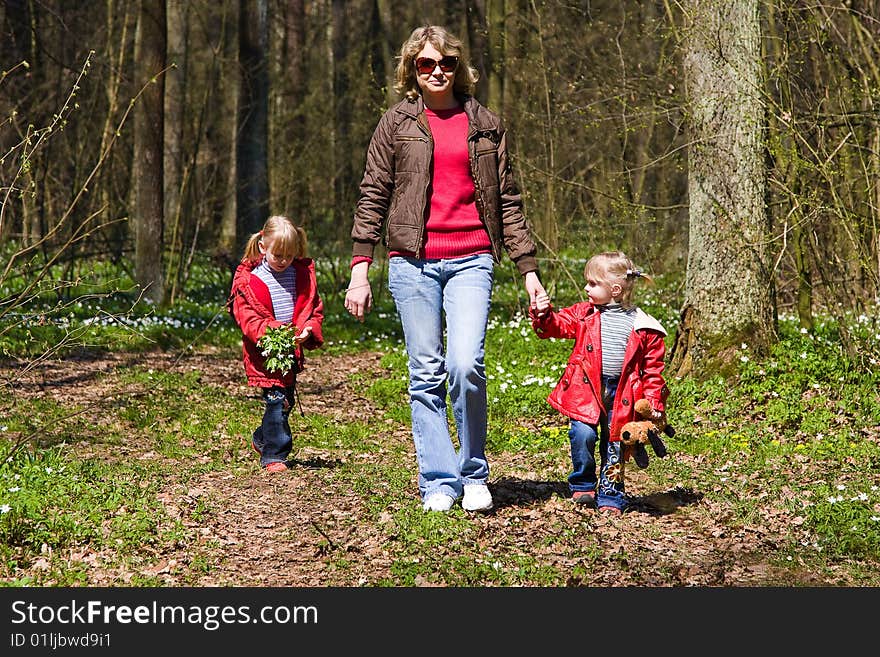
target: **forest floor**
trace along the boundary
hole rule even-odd
[[[565,484],[567,445],[543,460],[525,453],[489,453],[494,510],[484,514],[465,514],[458,506],[452,513],[466,525],[468,536],[458,543],[428,542],[430,554],[419,555],[418,539],[410,540],[395,518],[406,508],[419,509],[414,457],[408,425],[388,420],[369,450],[301,448],[295,451],[291,471],[277,475],[264,472],[243,436],[233,437],[229,470],[205,469],[201,462],[168,464],[158,498],[170,517],[181,522],[189,539],[144,548],[152,553],[149,568],[120,565],[120,560],[82,548],[67,556],[87,572],[88,586],[122,586],[136,575],[154,577],[167,586],[355,586],[398,583],[395,566],[422,558],[449,565],[417,574],[413,583],[418,586],[456,585],[461,581],[442,573],[462,557],[478,562],[488,554],[519,554],[569,576],[556,586],[853,586],[847,569],[826,563],[822,569],[785,561],[778,551],[798,536],[798,520],[782,507],[769,505],[761,515],[745,522],[708,491],[672,484],[658,490],[645,471],[629,468],[627,488],[644,494],[628,512],[615,518],[573,505]],[[224,388],[236,395],[254,395],[245,385],[240,360],[207,353],[177,359],[173,354],[151,353],[97,356],[70,362],[45,363],[19,379],[16,395],[43,396],[81,406],[118,394],[115,373],[134,365],[162,372],[200,372],[200,384]],[[384,377],[378,353],[333,356],[318,353],[300,376],[302,410],[346,422],[375,420],[380,412],[351,383],[351,372]],[[409,469],[412,491],[377,512],[339,472],[363,465],[366,478],[381,468]],[[86,441],[71,445],[79,458],[161,460],[148,439],[133,438],[109,453]],[[671,452],[671,458],[696,460],[702,457]],[[526,577],[525,585],[544,586],[544,582]],[[702,464],[711,470],[722,464]]]

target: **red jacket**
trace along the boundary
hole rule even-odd
[[[572,419],[595,425],[604,411],[601,394],[601,373],[602,359],[600,325],[600,314],[590,302],[581,302],[559,311],[552,311],[539,319],[533,309],[529,310],[533,329],[540,338],[574,339],[575,343],[564,373],[548,398],[548,403],[561,413]],[[615,442],[620,440],[620,427],[634,419],[634,402],[645,397],[656,411],[664,411],[669,390],[662,375],[665,364],[665,331],[656,319],[637,308],[632,334],[627,343],[619,385],[614,400],[609,440]]]
[[[242,332],[243,358],[248,385],[261,387],[290,386],[295,382],[295,373],[302,370],[304,365],[303,349],[314,349],[323,346],[322,324],[324,317],[322,299],[318,293],[314,261],[308,258],[294,259],[292,265],[296,274],[296,295],[292,323],[301,331],[308,326],[313,330],[308,339],[302,343],[295,353],[295,369],[283,376],[277,371],[267,372],[264,366],[265,360],[256,344],[266,331],[267,327],[277,328],[284,323],[275,319],[272,310],[258,299],[251,285],[252,271],[260,264],[260,260],[242,260],[235,272],[227,308]]]

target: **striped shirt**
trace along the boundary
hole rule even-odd
[[[289,266],[281,273],[273,271],[264,259],[251,273],[259,279],[266,285],[270,294],[273,314],[276,320],[286,323],[290,322],[293,317],[294,304],[296,296],[296,276],[294,266]]]
[[[618,377],[621,373],[626,347],[633,328],[636,311],[635,307],[625,310],[619,303],[611,303],[597,307],[600,313],[600,325],[602,356],[602,375]]]

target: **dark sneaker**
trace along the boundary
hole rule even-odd
[[[262,455],[263,444],[262,435],[262,430],[259,428],[253,432],[252,437],[251,445],[254,451],[260,455]]]
[[[594,491],[575,491],[572,495],[572,499],[575,504],[589,508],[596,508],[596,500]]]

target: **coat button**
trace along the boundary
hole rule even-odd
[[[588,344],[586,348],[587,352],[592,352],[593,350],[593,346],[592,344]]]
[[[625,398],[622,401],[622,405],[624,406],[628,406],[629,404],[629,400]]]
[[[589,380],[587,376],[584,376],[583,379],[583,383],[589,384]]]

